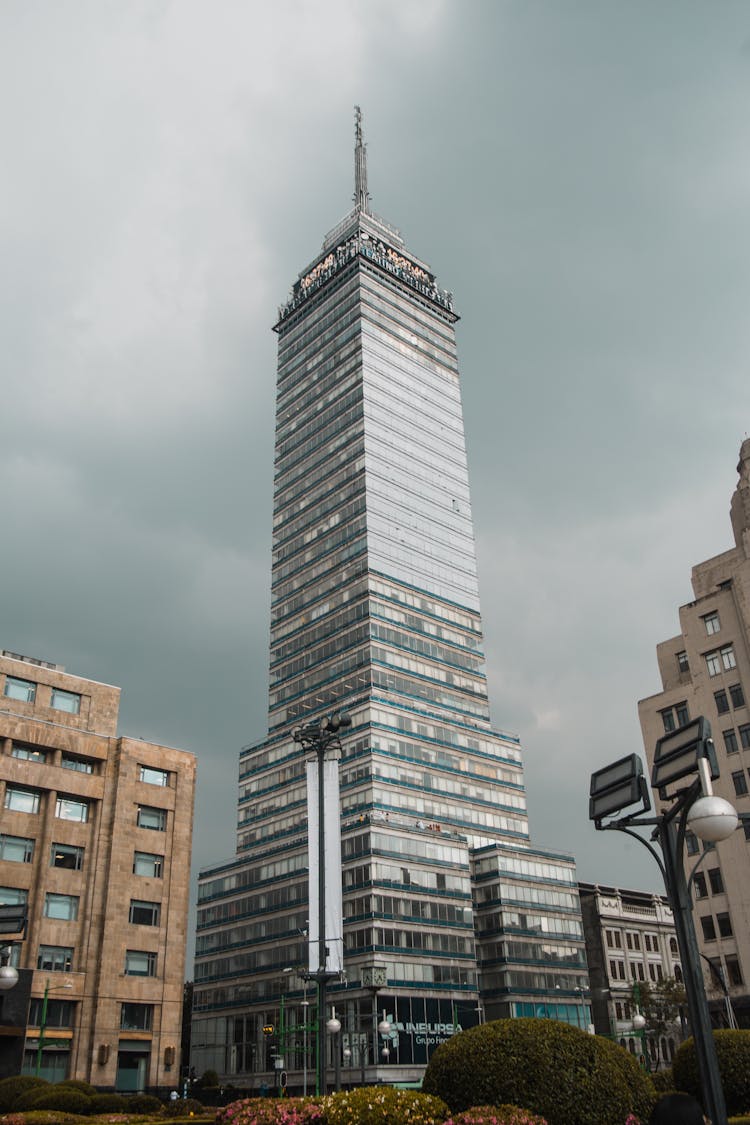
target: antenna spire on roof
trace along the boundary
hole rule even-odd
[[[368,214],[368,206],[369,194],[367,188],[366,146],[363,142],[362,133],[362,116],[360,107],[355,105],[355,191],[354,195],[355,209]]]

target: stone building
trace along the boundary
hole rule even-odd
[[[645,1055],[652,1069],[670,1063],[677,1046],[684,1036],[683,1025],[677,1012],[665,1027],[639,1029],[633,1022],[647,989],[657,993],[664,981],[681,981],[682,975],[672,911],[666,896],[596,884],[580,883],[579,889],[589,975],[591,1008],[594,1033],[612,1038],[638,1056]]]
[[[38,1073],[51,1080],[74,1078],[123,1091],[172,1088],[178,1081],[196,759],[190,753],[117,735],[120,689],[65,673],[63,667],[2,651],[0,663],[0,903],[27,908],[26,934],[10,946],[20,981],[12,993],[4,993],[0,1013],[0,1073]]]
[[[750,696],[750,439],[742,442],[738,467],[739,480],[731,501],[730,516],[736,545],[692,568],[693,601],[679,608],[680,632],[656,647],[662,691],[639,702],[639,714],[647,757],[652,765],[655,743],[665,733],[702,714],[710,721],[721,778],[714,784],[715,792],[730,801],[740,813],[750,814],[750,712],[747,701]],[[704,961],[707,992],[717,1023],[725,1021],[725,986],[740,1025],[750,1027],[750,818],[739,830],[706,854],[693,879],[695,926]],[[699,842],[689,835],[687,869],[692,872],[698,859]]]

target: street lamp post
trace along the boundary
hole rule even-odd
[[[45,983],[40,1022],[39,1038],[37,1052],[35,1070],[35,1076],[39,1078],[41,1069],[44,1044],[45,1044],[45,1033],[47,1025],[48,998],[50,992],[59,990],[72,989],[72,983],[68,980],[59,985],[51,985],[48,978]]]
[[[317,720],[293,731],[293,739],[305,750],[314,753],[317,764],[317,816],[318,902],[318,969],[308,973],[308,977],[316,981],[317,989],[317,1057],[316,1094],[326,1094],[326,990],[328,981],[335,978],[340,974],[328,970],[328,951],[326,941],[326,877],[325,854],[325,789],[324,764],[328,750],[341,748],[339,729],[351,726],[351,717],[342,711],[333,715]]]
[[[659,793],[660,800],[673,802],[656,816],[644,816],[652,807],[640,757],[634,754],[618,760],[591,776],[589,816],[598,830],[620,830],[637,840],[647,848],[660,868],[673,912],[676,935],[683,965],[683,977],[694,1038],[700,1079],[706,1113],[715,1125],[727,1125],[727,1115],[692,915],[690,895],[682,861],[687,830],[705,842],[714,843],[731,835],[738,825],[738,815],[730,803],[713,794],[712,783],[719,775],[709,721],[702,716],[658,739],[655,749],[650,785]],[[651,839],[660,845],[661,858],[650,842],[633,830],[638,827],[652,827]],[[634,805],[641,805],[635,811],[604,822]],[[668,792],[678,781],[684,781],[681,788]]]
[[[340,1045],[339,1036],[341,1028],[341,1022],[336,1016],[335,1007],[332,1007],[332,1016],[326,1023],[327,1032],[332,1036],[334,1052],[335,1084],[335,1090],[338,1092],[341,1086],[340,1060]]]

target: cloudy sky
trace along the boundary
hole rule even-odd
[[[79,0],[3,0],[0,4],[0,114],[4,169],[0,183],[0,468],[2,483],[0,647],[66,665],[67,671],[122,686],[121,732],[193,750],[200,759],[193,869],[232,855],[238,750],[266,730],[276,309],[331,227],[350,209],[353,186],[353,104],[362,105],[373,208],[395,225],[455,299],[491,699],[496,725],[523,737],[533,837],[538,843],[575,852],[582,879],[658,889],[659,874],[644,850],[623,838],[596,836],[587,821],[588,774],[625,753],[642,750],[636,700],[659,690],[654,645],[677,631],[677,606],[691,599],[690,566],[732,545],[728,510],[739,446],[750,427],[750,4],[725,0],[267,0]]]

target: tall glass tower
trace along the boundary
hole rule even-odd
[[[347,1081],[417,1081],[432,1049],[457,1028],[500,1015],[545,1014],[576,1022],[587,980],[573,860],[530,847],[519,740],[492,727],[486,682],[452,296],[440,288],[430,268],[407,249],[399,232],[371,211],[360,113],[356,112],[354,208],[326,237],[320,254],[299,276],[279,313],[268,737],[241,753],[237,856],[202,873],[200,882],[192,1062],[257,1089],[283,1065],[290,1087],[298,1091],[311,1063],[313,999],[300,975],[306,965],[309,872],[304,752],[292,737],[293,729],[344,707],[351,716],[340,763],[345,978],[328,989],[343,1030],[329,1045]],[[384,1011],[390,1031],[377,1032]]]

